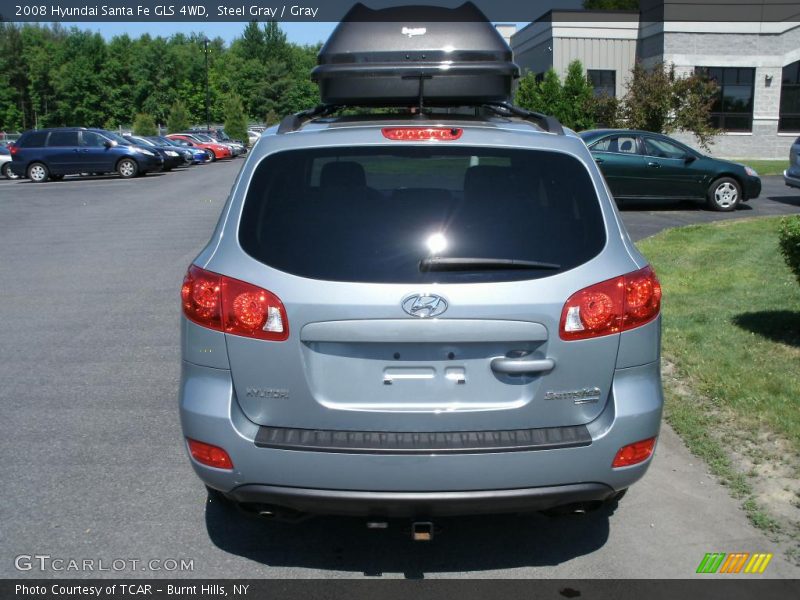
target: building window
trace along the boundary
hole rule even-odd
[[[725,131],[752,131],[753,104],[755,72],[755,68],[744,68],[698,67],[697,72],[705,75],[716,83],[718,87],[717,96],[711,110],[711,125]]]
[[[787,66],[783,67],[782,74],[779,121],[779,131],[795,132],[800,131],[800,60]]]
[[[593,88],[595,97],[606,95],[612,97],[616,96],[616,70],[587,70],[587,77]]]

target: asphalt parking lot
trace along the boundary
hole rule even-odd
[[[180,364],[178,330],[180,282],[188,264],[208,239],[242,159],[132,180],[107,177],[40,184],[0,180],[0,400],[4,409],[0,424],[3,488],[0,516],[0,577],[87,576],[78,571],[17,571],[13,559],[20,554],[46,554],[58,559],[142,560],[135,569],[90,573],[95,576],[287,577],[515,577],[691,577],[706,552],[773,552],[774,544],[749,524],[744,513],[669,428],[665,428],[651,470],[614,511],[555,519],[542,516],[461,518],[441,521],[433,544],[412,544],[403,523],[392,523],[387,531],[368,531],[360,520],[321,517],[295,525],[252,521],[206,500],[205,490],[191,469],[183,450],[176,403]],[[732,214],[712,213],[691,205],[625,207],[621,214],[635,240],[667,227],[712,220],[800,212],[800,190],[790,190],[776,177],[765,179],[762,197]],[[147,560],[192,559],[192,571],[145,570]],[[800,570],[777,554],[765,575],[798,578]]]

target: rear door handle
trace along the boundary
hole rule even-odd
[[[510,358],[506,357],[495,357],[490,363],[493,371],[502,373],[511,374],[540,373],[551,371],[555,366],[555,361],[549,358],[543,359]]]
[[[652,162],[648,162],[647,165],[649,167],[656,168],[660,168],[661,165],[659,163],[650,161]]]
[[[602,164],[604,161],[604,159],[600,158],[596,158],[594,159],[597,164]]]

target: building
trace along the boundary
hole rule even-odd
[[[563,78],[570,61],[581,60],[597,93],[609,93],[622,98],[633,65],[640,60],[646,67],[661,62],[674,65],[678,76],[702,70],[719,84],[719,94],[712,113],[712,122],[724,132],[716,137],[710,153],[717,156],[747,158],[787,158],[792,143],[800,134],[800,23],[797,11],[791,21],[747,19],[742,15],[736,15],[737,21],[727,22],[676,20],[645,20],[636,12],[601,12],[553,10],[514,34],[510,40],[515,59],[524,72],[543,73],[552,66]],[[681,133],[674,136],[691,145],[696,146],[693,135]],[[761,0],[766,5],[772,0]]]

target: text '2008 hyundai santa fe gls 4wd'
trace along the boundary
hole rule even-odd
[[[400,33],[399,22],[342,22],[322,51],[315,73],[326,105],[288,118],[260,138],[239,175],[212,238],[189,269],[183,285],[181,419],[193,468],[211,490],[254,512],[272,515],[307,513],[423,517],[597,506],[615,499],[646,472],[653,453],[661,419],[659,282],[626,234],[602,176],[583,141],[551,118],[523,111],[506,102],[515,70],[506,45],[489,24],[479,21],[413,23],[427,34],[423,47],[430,62],[438,59],[434,49],[470,39],[466,62],[450,50],[447,71],[425,62],[385,66],[376,77],[359,77],[358,69],[378,67],[367,61],[336,61],[341,46],[389,38],[398,45],[423,43]],[[344,105],[415,106],[411,111],[336,117],[335,108]],[[354,35],[364,27],[373,27],[373,35]]]

